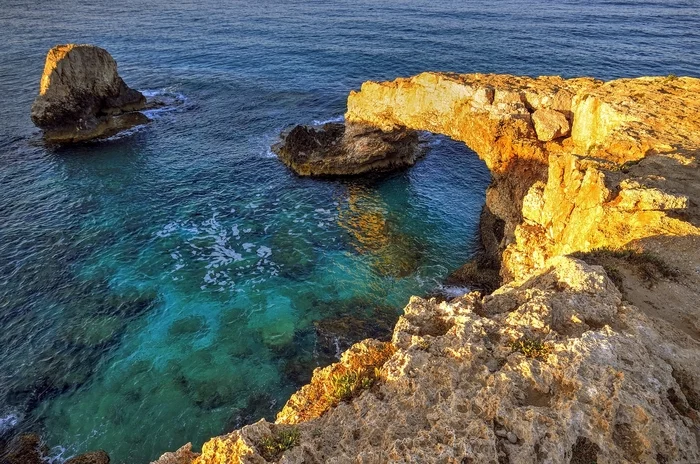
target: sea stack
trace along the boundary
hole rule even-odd
[[[271,148],[282,162],[300,176],[345,176],[390,171],[412,166],[422,154],[419,144],[417,132],[401,128],[395,128],[385,131],[370,125],[362,124],[327,123],[321,126],[313,126],[297,125],[289,131],[282,134],[282,140]]]
[[[46,141],[58,143],[68,143],[85,141],[110,136],[129,128],[148,122],[148,118],[138,111],[145,107],[146,99],[143,94],[128,87],[117,71],[117,63],[106,50],[92,45],[67,44],[54,47],[48,52],[40,86],[40,91],[32,106],[31,117],[34,124],[43,130]]]

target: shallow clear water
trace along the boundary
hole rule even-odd
[[[347,93],[366,79],[389,79],[426,70],[535,74],[590,75],[602,78],[656,74],[698,75],[700,57],[699,12],[696,1],[492,2],[433,1],[355,2],[264,1],[94,2],[56,1],[30,8],[25,1],[4,1],[0,15],[0,218],[0,430],[39,430],[59,459],[90,449],[105,448],[117,463],[143,463],[190,440],[198,447],[204,440],[262,416],[272,417],[294,389],[307,380],[313,367],[332,361],[334,346],[326,346],[313,325],[348,316],[361,320],[368,334],[392,324],[410,295],[429,293],[473,252],[477,221],[489,175],[482,163],[465,146],[441,137],[425,136],[429,154],[413,169],[378,179],[336,181],[301,179],[291,175],[267,149],[286,125],[333,119],[343,114]],[[110,51],[119,63],[121,74],[132,87],[171,98],[171,109],[153,114],[154,122],[140,131],[100,143],[60,149],[45,149],[27,114],[37,89],[46,49],[63,42],[97,43]]]

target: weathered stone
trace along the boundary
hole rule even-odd
[[[14,437],[4,448],[0,447],[0,461],[4,464],[42,464],[48,449],[41,441],[39,435],[32,433],[25,433]]]
[[[82,454],[74,457],[66,461],[65,464],[110,464],[110,457],[106,452],[102,450],[98,450]]]
[[[272,148],[282,161],[296,173],[305,176],[341,176],[362,174],[372,172],[384,172],[411,166],[415,163],[421,154],[416,133],[405,129],[394,129],[385,131],[363,124],[351,124],[329,123],[320,127],[296,126],[283,136],[283,140]]]
[[[46,140],[61,143],[82,141],[109,136],[137,125],[146,123],[148,118],[137,111],[145,107],[146,99],[141,93],[128,87],[117,73],[117,64],[106,50],[90,45],[79,45],[69,44],[56,46],[48,52],[40,86],[40,92],[33,104],[31,112],[32,121],[43,130]]]
[[[352,401],[316,410],[320,396],[309,392],[324,393],[342,363],[315,372],[311,385],[298,392],[291,414],[282,412],[277,423],[296,424],[301,444],[285,451],[282,462],[498,462],[499,456],[511,462],[547,462],[567,464],[585,458],[605,462],[700,462],[700,448],[695,437],[699,418],[692,393],[697,388],[698,348],[688,337],[643,315],[637,308],[623,302],[602,268],[561,256],[550,261],[550,267],[523,284],[506,285],[497,292],[515,303],[507,311],[480,317],[482,301],[473,294],[446,304],[412,297],[394,331],[392,348],[381,361],[381,380],[367,393],[355,397]],[[256,444],[280,426],[262,421],[206,443],[196,464],[227,462],[264,463]],[[517,350],[515,341],[528,339],[549,347],[546,358]],[[344,363],[359,355],[355,369],[375,359],[356,347],[344,354]],[[496,360],[496,370],[485,368],[491,360]]]
[[[440,132],[467,143],[487,164],[495,177],[487,193],[488,222],[482,223],[482,236],[489,236],[489,250],[502,251],[501,272],[506,284],[485,297],[476,292],[444,302],[413,297],[395,327],[386,358],[356,352],[358,344],[342,355],[344,361],[316,371],[312,382],[291,398],[277,422],[297,424],[301,443],[283,453],[282,462],[547,462],[558,464],[593,462],[700,462],[700,309],[700,209],[695,199],[700,198],[700,99],[699,78],[644,78],[602,82],[590,79],[526,78],[511,76],[426,73],[388,83],[366,83],[349,97],[346,120],[372,124],[387,130],[399,127]],[[206,443],[198,464],[221,462],[265,462],[256,444],[279,426],[262,421]],[[321,400],[347,371],[350,358],[355,370],[382,365],[370,390],[345,402]],[[550,143],[539,140],[530,111],[555,110],[572,119],[572,135]],[[597,266],[563,255],[575,252],[587,260],[585,251],[615,257]],[[633,265],[624,265],[629,252],[637,256]]]
[[[199,453],[195,453],[191,451],[192,446],[191,443],[187,443],[187,444],[178,449],[177,451],[164,453],[156,462],[159,464],[191,464],[193,460],[199,456]]]
[[[564,114],[561,113],[555,110],[543,108],[535,111],[532,115],[532,119],[534,124],[538,139],[545,142],[570,135],[570,125]]]

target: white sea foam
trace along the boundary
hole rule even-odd
[[[130,136],[138,132],[140,132],[147,128],[147,124],[141,124],[120,132],[119,133],[104,139],[106,141],[114,141],[122,139]]]
[[[166,88],[164,89],[152,89],[142,90],[141,92],[148,100],[154,100],[162,105],[156,108],[152,108],[140,111],[150,119],[159,119],[163,114],[175,111],[182,108],[183,106],[188,100],[185,95],[170,88]]]
[[[20,416],[15,413],[11,413],[4,416],[0,416],[0,435],[1,435],[11,430],[19,424],[20,420]]]
[[[272,251],[269,247],[264,246],[260,246],[257,251],[257,255],[261,257],[265,258],[270,256]]]
[[[460,297],[470,292],[472,290],[468,287],[462,286],[444,286],[440,285],[439,288],[439,293],[440,293],[449,298],[453,298]]]
[[[231,224],[226,216],[221,216],[215,211],[211,216],[200,224],[196,224],[191,221],[173,221],[163,226],[161,230],[155,233],[155,237],[177,237],[183,239],[183,244],[170,249],[168,253],[173,260],[173,265],[171,269],[172,279],[176,281],[189,278],[183,272],[191,272],[198,268],[204,271],[202,290],[209,289],[236,291],[234,277],[238,280],[243,276],[248,283],[255,281],[263,282],[266,278],[279,274],[279,265],[269,259],[273,250],[268,246],[250,241],[252,228],[248,227],[243,230],[239,224]],[[250,260],[256,254],[260,261],[253,265]],[[246,272],[237,272],[247,268]],[[182,250],[183,245],[187,251]]]
[[[337,123],[344,122],[344,115],[340,115],[340,116],[331,117],[331,118],[323,120],[315,120],[313,121],[313,125],[323,125],[329,123]]]

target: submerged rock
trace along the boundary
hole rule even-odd
[[[355,343],[367,338],[371,338],[382,341],[388,341],[391,337],[392,325],[389,320],[370,320],[357,317],[347,316],[323,319],[314,322],[314,326],[317,340],[317,347],[323,355],[330,357],[339,358],[342,353],[348,349]]]
[[[44,462],[43,457],[49,449],[41,441],[39,435],[32,433],[26,433],[14,437],[4,448],[0,447],[0,461],[4,464],[40,464]]]
[[[391,171],[413,165],[421,155],[416,132],[400,128],[386,131],[364,124],[355,124],[329,123],[319,127],[298,125],[282,136],[283,140],[279,143],[274,145],[272,149],[284,163],[299,175],[308,176],[339,176]]]
[[[141,93],[128,87],[117,72],[117,63],[106,50],[95,46],[67,44],[54,47],[48,52],[40,86],[40,92],[31,108],[31,118],[35,125],[42,129],[47,140],[60,143],[84,141],[113,135],[126,129],[148,122],[148,117],[136,111],[145,108],[146,98]]]
[[[106,452],[102,450],[97,451],[90,452],[80,455],[76,456],[66,461],[65,464],[110,464],[110,457]]]

